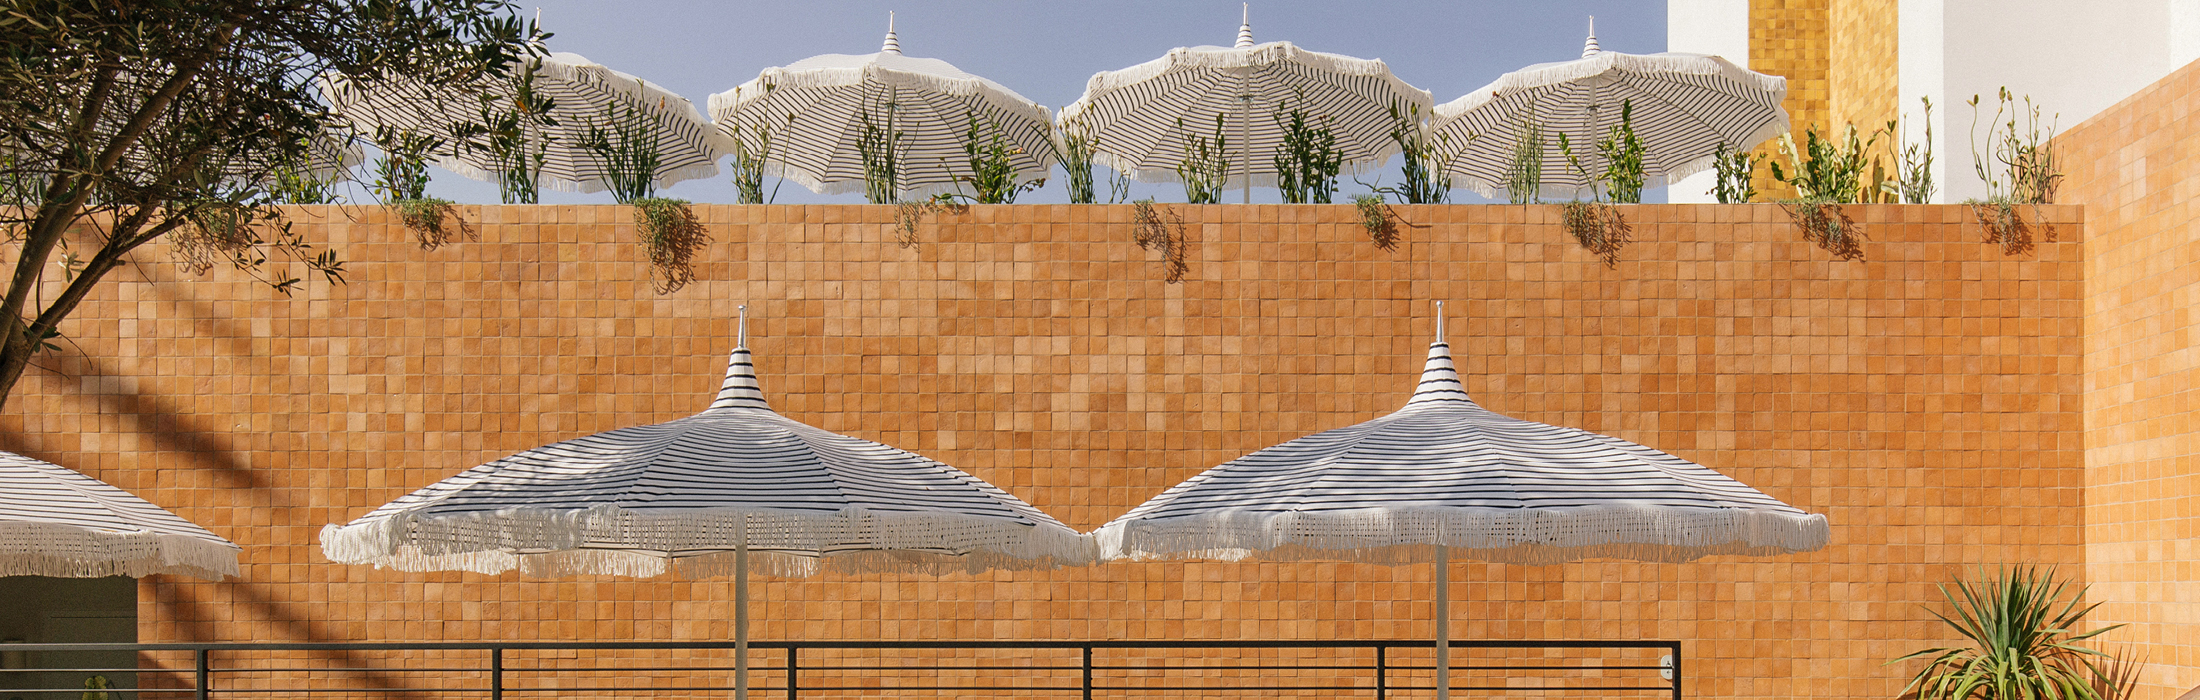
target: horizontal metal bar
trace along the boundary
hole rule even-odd
[[[463,650],[733,650],[736,644],[726,641],[665,641],[661,642],[380,642],[340,643],[156,643],[8,644],[5,649],[25,651],[239,651],[440,651]],[[883,640],[789,641],[750,641],[751,649],[1048,649],[1077,650],[1088,647],[1099,649],[1311,649],[1434,648],[1433,640],[1305,640],[1190,641],[1186,640],[1003,641],[993,640],[951,641],[887,641]],[[1679,642],[1630,640],[1454,640],[1448,644],[1452,649],[1501,648],[1530,649],[1678,649]]]
[[[481,667],[438,668],[393,667],[218,667],[209,669],[210,672],[226,675],[248,675],[256,673],[342,672],[411,673],[488,673],[489,669]],[[131,671],[147,670],[139,668]]]
[[[866,671],[870,670],[923,671],[993,670],[1043,671],[1080,671],[1082,666],[838,666],[824,665],[820,666],[804,665],[802,671]]]

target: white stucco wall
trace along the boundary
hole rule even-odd
[[[2043,108],[2043,117],[2068,129],[2166,75],[2172,68],[2173,0],[1905,0],[1900,4],[1902,105],[1906,115],[1916,110],[1916,95],[1932,94],[1936,105],[1936,150],[1942,162],[1942,201],[1955,202],[1988,196],[1987,185],[1975,174],[1970,132],[1975,118],[1967,100],[1978,94],[1982,106],[1977,120],[1992,119],[1995,96],[2004,85],[2021,100],[2028,95]],[[1928,16],[1933,5],[1940,5],[1937,33],[1930,16],[1913,18],[1913,10]],[[1935,32],[1941,39],[1937,52],[1929,41]],[[1978,125],[1983,147],[1985,124]]]
[[[1748,0],[1668,0],[1668,30],[1667,51],[1718,55],[1744,68],[1748,67],[1749,15]],[[1674,203],[1714,203],[1715,174],[1707,171],[1673,183],[1667,188],[1667,201]]]

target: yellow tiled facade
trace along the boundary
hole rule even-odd
[[[1683,639],[1694,698],[1893,698],[1911,669],[1881,662],[1953,637],[1924,611],[1941,583],[1972,565],[2035,561],[2082,572],[2088,544],[2081,426],[2084,258],[2094,243],[2077,207],[2045,207],[2060,239],[2020,258],[1979,242],[1966,207],[1855,207],[1868,232],[1865,262],[1839,262],[1802,240],[1777,206],[1626,206],[1637,240],[1607,269],[1565,235],[1557,206],[1399,207],[1411,226],[1395,252],[1371,244],[1348,206],[1180,206],[1192,245],[1186,282],[1163,283],[1156,256],[1133,244],[1129,206],[979,206],[925,223],[915,248],[896,246],[890,206],[699,206],[714,240],[700,255],[697,284],[665,297],[652,294],[626,208],[610,206],[463,207],[481,239],[426,253],[372,208],[305,210],[305,234],[343,251],[352,279],[283,298],[229,272],[182,280],[157,249],[145,251],[63,329],[79,346],[28,377],[0,420],[0,448],[62,463],[149,497],[245,546],[243,577],[221,584],[152,577],[139,588],[142,640],[717,640],[731,636],[731,583],[398,573],[326,562],[316,531],[472,465],[552,441],[691,414],[709,402],[735,334],[736,306],[748,303],[761,383],[777,410],[813,425],[914,450],[978,474],[1080,529],[1094,527],[1183,478],[1257,448],[1394,411],[1411,391],[1434,327],[1429,301],[1452,300],[1451,338],[1472,396],[1501,413],[1620,436],[1695,460],[1832,521],[1833,544],[1816,553],[1765,559],[1720,557],[1681,566],[1595,561],[1557,566],[1457,565],[1451,577],[1457,639]],[[1432,636],[1428,565],[1117,563],[1049,572],[920,577],[835,575],[756,586],[758,639],[1382,639]]]
[[[2054,139],[2062,158],[2071,165],[2058,201],[2082,203],[2088,233],[2085,244],[2085,332],[2086,562],[2102,621],[2132,624],[2118,635],[2151,663],[2143,680],[2154,697],[2168,698],[2200,685],[2200,349],[2200,235],[2196,235],[2194,183],[2200,169],[2190,154],[2200,129],[2189,116],[2200,107],[2200,65],[2189,65]]]

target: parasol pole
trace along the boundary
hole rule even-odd
[[[750,611],[749,606],[749,553],[746,538],[746,515],[736,525],[735,568],[735,579],[736,693],[735,700],[747,700],[749,693],[749,660],[748,656]]]
[[[1439,545],[1435,548],[1437,557],[1435,562],[1436,612],[1435,655],[1437,700],[1448,700],[1450,695],[1449,624],[1448,566],[1449,562],[1448,546]]]
[[[1241,75],[1240,93],[1238,97],[1241,107],[1240,120],[1241,180],[1242,202],[1250,205],[1250,147],[1249,138],[1250,106],[1254,98],[1249,89],[1251,68]],[[1249,3],[1243,3],[1241,7],[1241,28],[1234,48],[1249,49],[1254,45],[1249,24]]]

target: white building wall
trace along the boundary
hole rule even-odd
[[[1668,51],[1718,55],[1746,69],[1749,65],[1749,0],[1668,0]],[[1715,203],[1715,172],[1707,171],[1672,183],[1667,190],[1667,201],[1674,203]]]
[[[1933,96],[1941,202],[1956,202],[1989,196],[1988,187],[1975,171],[1971,133],[1974,123],[1992,119],[1997,93],[2005,85],[2020,101],[2027,96],[2043,108],[2043,118],[2067,130],[2166,75],[2172,68],[2172,34],[2178,31],[2171,5],[2182,0],[1903,0],[1900,5],[1900,75],[1903,113],[1914,120],[1920,94]],[[1981,102],[1977,117],[1967,102],[1976,94]],[[1983,151],[1986,124],[1977,125]]]

